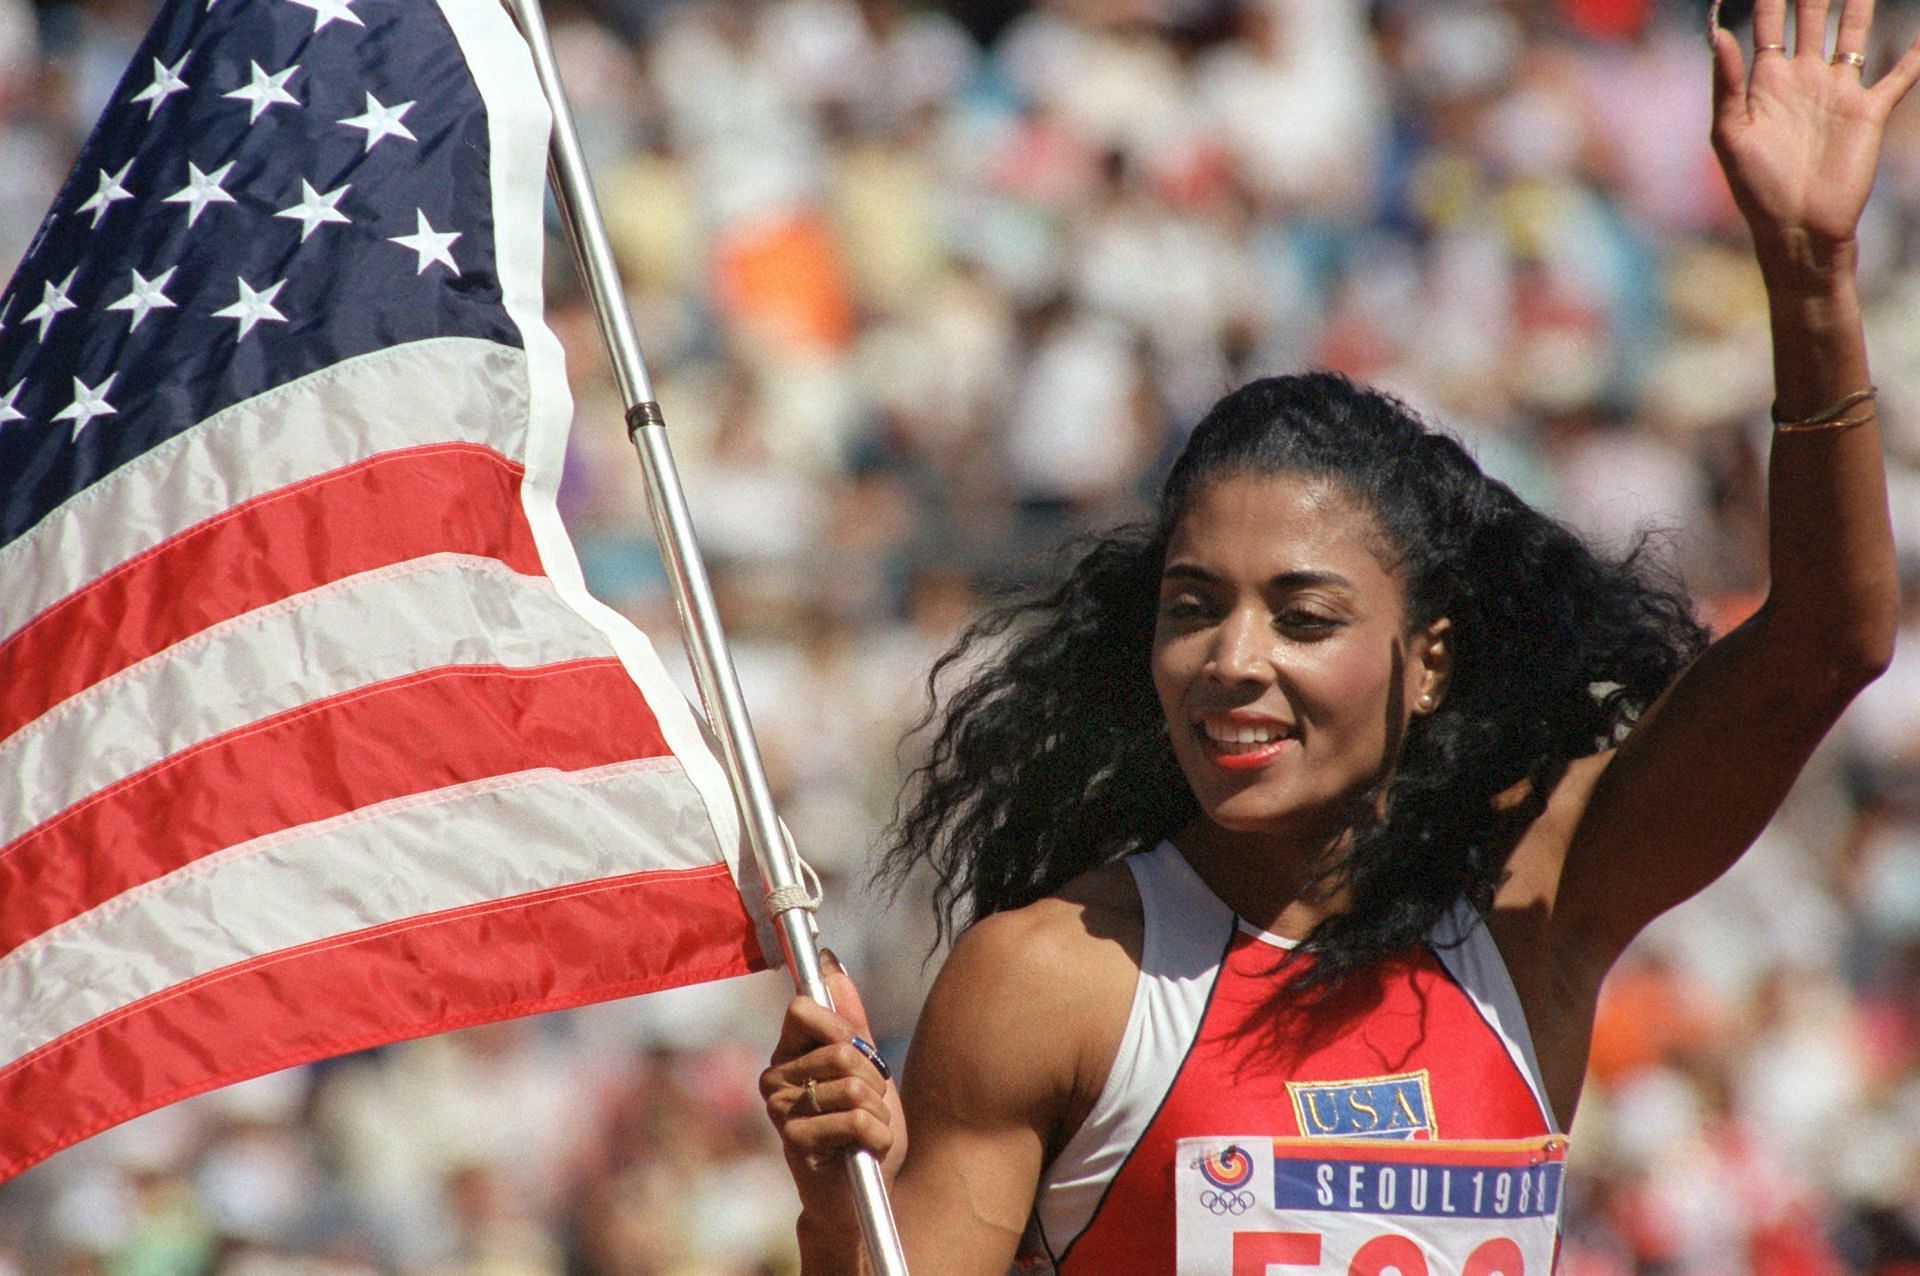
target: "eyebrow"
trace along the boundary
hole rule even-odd
[[[1316,586],[1331,586],[1352,589],[1353,585],[1349,579],[1339,573],[1323,570],[1297,569],[1276,574],[1265,583],[1268,589],[1281,592]],[[1205,584],[1221,584],[1223,578],[1195,564],[1176,562],[1165,566],[1162,575],[1162,581],[1192,581]]]

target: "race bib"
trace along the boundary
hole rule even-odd
[[[1299,1276],[1313,1272],[1357,1276],[1548,1276],[1554,1263],[1567,1141],[1557,1136],[1530,1140],[1493,1142],[1238,1138],[1181,1139],[1176,1162],[1177,1269],[1181,1276]]]

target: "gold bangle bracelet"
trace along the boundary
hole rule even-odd
[[[1875,418],[1875,412],[1869,408],[1867,412],[1849,417],[1845,416],[1829,420],[1819,421],[1802,421],[1775,424],[1775,432],[1779,434],[1800,434],[1842,430],[1862,425]]]
[[[1822,426],[1838,422],[1851,409],[1863,402],[1871,402],[1877,397],[1877,387],[1871,387],[1848,395],[1825,409],[1808,416],[1792,420],[1784,420],[1780,417],[1777,401],[1770,413],[1775,427],[1788,432]]]

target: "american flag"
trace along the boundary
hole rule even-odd
[[[523,44],[496,0],[168,0],[0,303],[0,1114],[0,1177],[159,1103],[315,1057],[482,1021],[740,973],[763,965],[764,918],[744,904],[734,809],[700,726],[639,633],[588,597],[553,502],[571,410],[558,343],[539,317],[547,112]]]

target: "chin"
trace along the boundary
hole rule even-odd
[[[1284,821],[1272,813],[1241,808],[1230,803],[1219,807],[1203,808],[1204,813],[1210,822],[1227,831],[1239,833],[1277,832]]]
[[[1341,825],[1340,802],[1303,802],[1289,796],[1245,790],[1223,795],[1212,801],[1201,795],[1200,807],[1209,822],[1227,833],[1244,836],[1281,838],[1288,841],[1313,842],[1334,834]]]
[[[1316,823],[1296,807],[1263,802],[1245,802],[1230,798],[1218,804],[1202,804],[1203,813],[1211,823],[1229,832],[1243,834],[1280,834],[1299,829],[1304,825]]]

